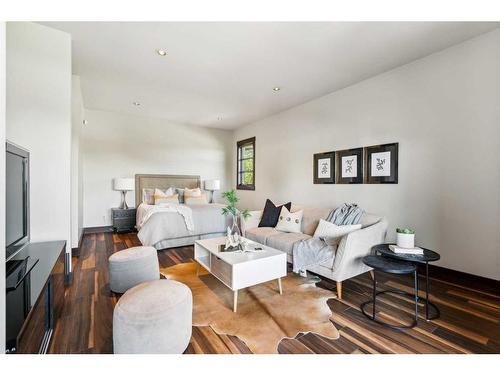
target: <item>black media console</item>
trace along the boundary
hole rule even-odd
[[[65,285],[69,280],[69,257],[66,253],[66,241],[53,241],[47,242],[29,243],[6,262],[6,353],[46,353],[49,347],[51,337],[56,321],[60,315],[64,299],[64,291]]]

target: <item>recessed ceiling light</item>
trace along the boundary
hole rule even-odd
[[[140,106],[140,103],[136,101],[134,101],[133,104],[135,106]]]
[[[161,49],[157,49],[156,51],[158,54],[158,55],[162,56],[166,56],[167,52],[165,50]]]
[[[274,86],[273,91],[279,91],[282,89],[279,87],[275,87]]]

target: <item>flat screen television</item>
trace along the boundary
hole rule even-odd
[[[6,260],[11,259],[29,240],[29,152],[8,142],[6,144]]]

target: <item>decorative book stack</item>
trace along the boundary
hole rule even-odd
[[[410,248],[399,247],[395,245],[389,245],[389,249],[395,253],[398,254],[406,254],[419,255],[423,255],[424,252],[423,249],[418,247]]]

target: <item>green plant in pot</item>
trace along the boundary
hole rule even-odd
[[[228,236],[230,236],[233,242],[238,243],[241,235],[239,224],[240,217],[243,217],[244,220],[251,216],[250,212],[246,209],[241,211],[236,208],[236,204],[239,202],[239,198],[238,198],[234,189],[227,191],[222,193],[222,197],[226,200],[227,204],[226,206],[222,208],[222,214],[225,216],[230,216],[232,220],[232,225],[228,229]]]
[[[407,228],[398,228],[396,229],[397,235],[397,245],[398,247],[407,248],[414,248],[415,246],[415,241],[414,243],[415,235],[415,231],[411,229]]]

